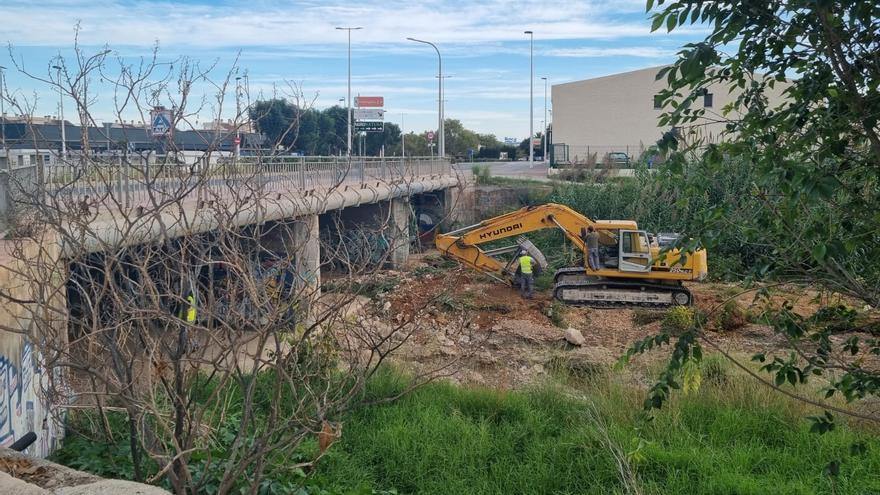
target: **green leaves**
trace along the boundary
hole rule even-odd
[[[812,422],[810,429],[810,433],[824,434],[834,430],[836,426],[833,415],[829,411],[825,411],[823,415],[815,416],[810,416],[806,418]]]

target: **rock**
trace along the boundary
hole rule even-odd
[[[534,365],[531,369],[531,373],[536,374],[544,374],[545,372],[544,366],[539,363]]]
[[[103,480],[89,484],[60,488],[55,491],[55,495],[114,495],[123,493],[127,495],[170,495],[167,491],[157,487],[128,481],[116,480]]]
[[[500,331],[502,330],[502,326],[500,324],[496,324],[491,327],[491,331],[496,332]]]
[[[441,345],[442,346],[447,347],[451,347],[455,345],[454,341],[446,337],[442,336],[438,338],[438,340]]]
[[[0,471],[0,493],[6,494],[29,495],[48,495],[49,492],[37,486],[18,479],[11,476],[4,472]]]
[[[392,306],[390,301],[386,301],[383,306],[383,311],[390,311],[391,307]]]
[[[584,345],[585,339],[580,331],[574,328],[570,327],[564,331],[564,337],[566,341],[573,345],[580,346]]]

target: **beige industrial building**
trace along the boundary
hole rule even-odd
[[[658,125],[658,118],[663,111],[655,98],[666,86],[666,79],[656,80],[656,75],[663,66],[644,69],[602,77],[553,85],[552,90],[554,162],[561,163],[570,162],[575,163],[587,161],[589,156],[594,154],[598,162],[610,155],[616,157],[623,152],[633,160],[637,160],[642,152],[655,143],[670,127]],[[711,121],[723,119],[722,109],[737,97],[737,93],[729,93],[727,85],[718,85],[708,88],[707,92],[695,102],[695,107],[706,110],[703,120],[691,124],[691,129],[699,132],[710,141],[717,141],[723,137],[724,124]],[[780,100],[784,85],[777,85],[769,97],[771,104]]]

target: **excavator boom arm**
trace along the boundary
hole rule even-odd
[[[591,226],[604,229],[637,229],[636,223],[631,221],[609,222],[596,222],[564,205],[549,203],[544,205],[524,207],[518,210],[483,221],[476,225],[447,234],[438,234],[435,239],[436,246],[441,252],[477,269],[496,276],[504,276],[505,265],[492,257],[478,246],[482,244],[549,228],[560,228],[570,241],[583,251],[585,247],[581,234],[584,229]]]

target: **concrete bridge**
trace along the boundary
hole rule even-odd
[[[40,202],[57,217],[38,219],[65,233],[56,237],[37,235],[28,245],[14,239],[16,231],[7,231],[0,243],[0,291],[21,301],[33,300],[23,276],[29,257],[52,256],[59,261],[58,274],[68,273],[63,265],[93,253],[107,253],[171,238],[208,234],[219,228],[243,228],[275,222],[292,224],[279,238],[269,237],[259,240],[274,249],[298,245],[295,271],[312,286],[320,287],[322,232],[371,226],[380,226],[390,242],[387,260],[396,267],[405,263],[409,255],[414,213],[428,215],[437,223],[447,217],[456,201],[459,178],[446,160],[427,158],[270,157],[250,158],[214,163],[209,160],[193,165],[126,160],[27,167],[0,172],[0,216],[23,213],[28,203]],[[32,430],[41,438],[32,454],[47,455],[61,428],[49,419],[50,404],[38,392],[52,371],[37,367],[33,327],[23,306],[4,299],[0,313],[0,381],[6,381],[0,394],[0,446]],[[64,280],[57,279],[53,297],[65,298]],[[13,411],[18,406],[19,414],[2,415],[2,411]],[[231,204],[223,216],[217,212]],[[59,318],[58,326],[67,324]],[[21,407],[31,408],[22,414]]]

